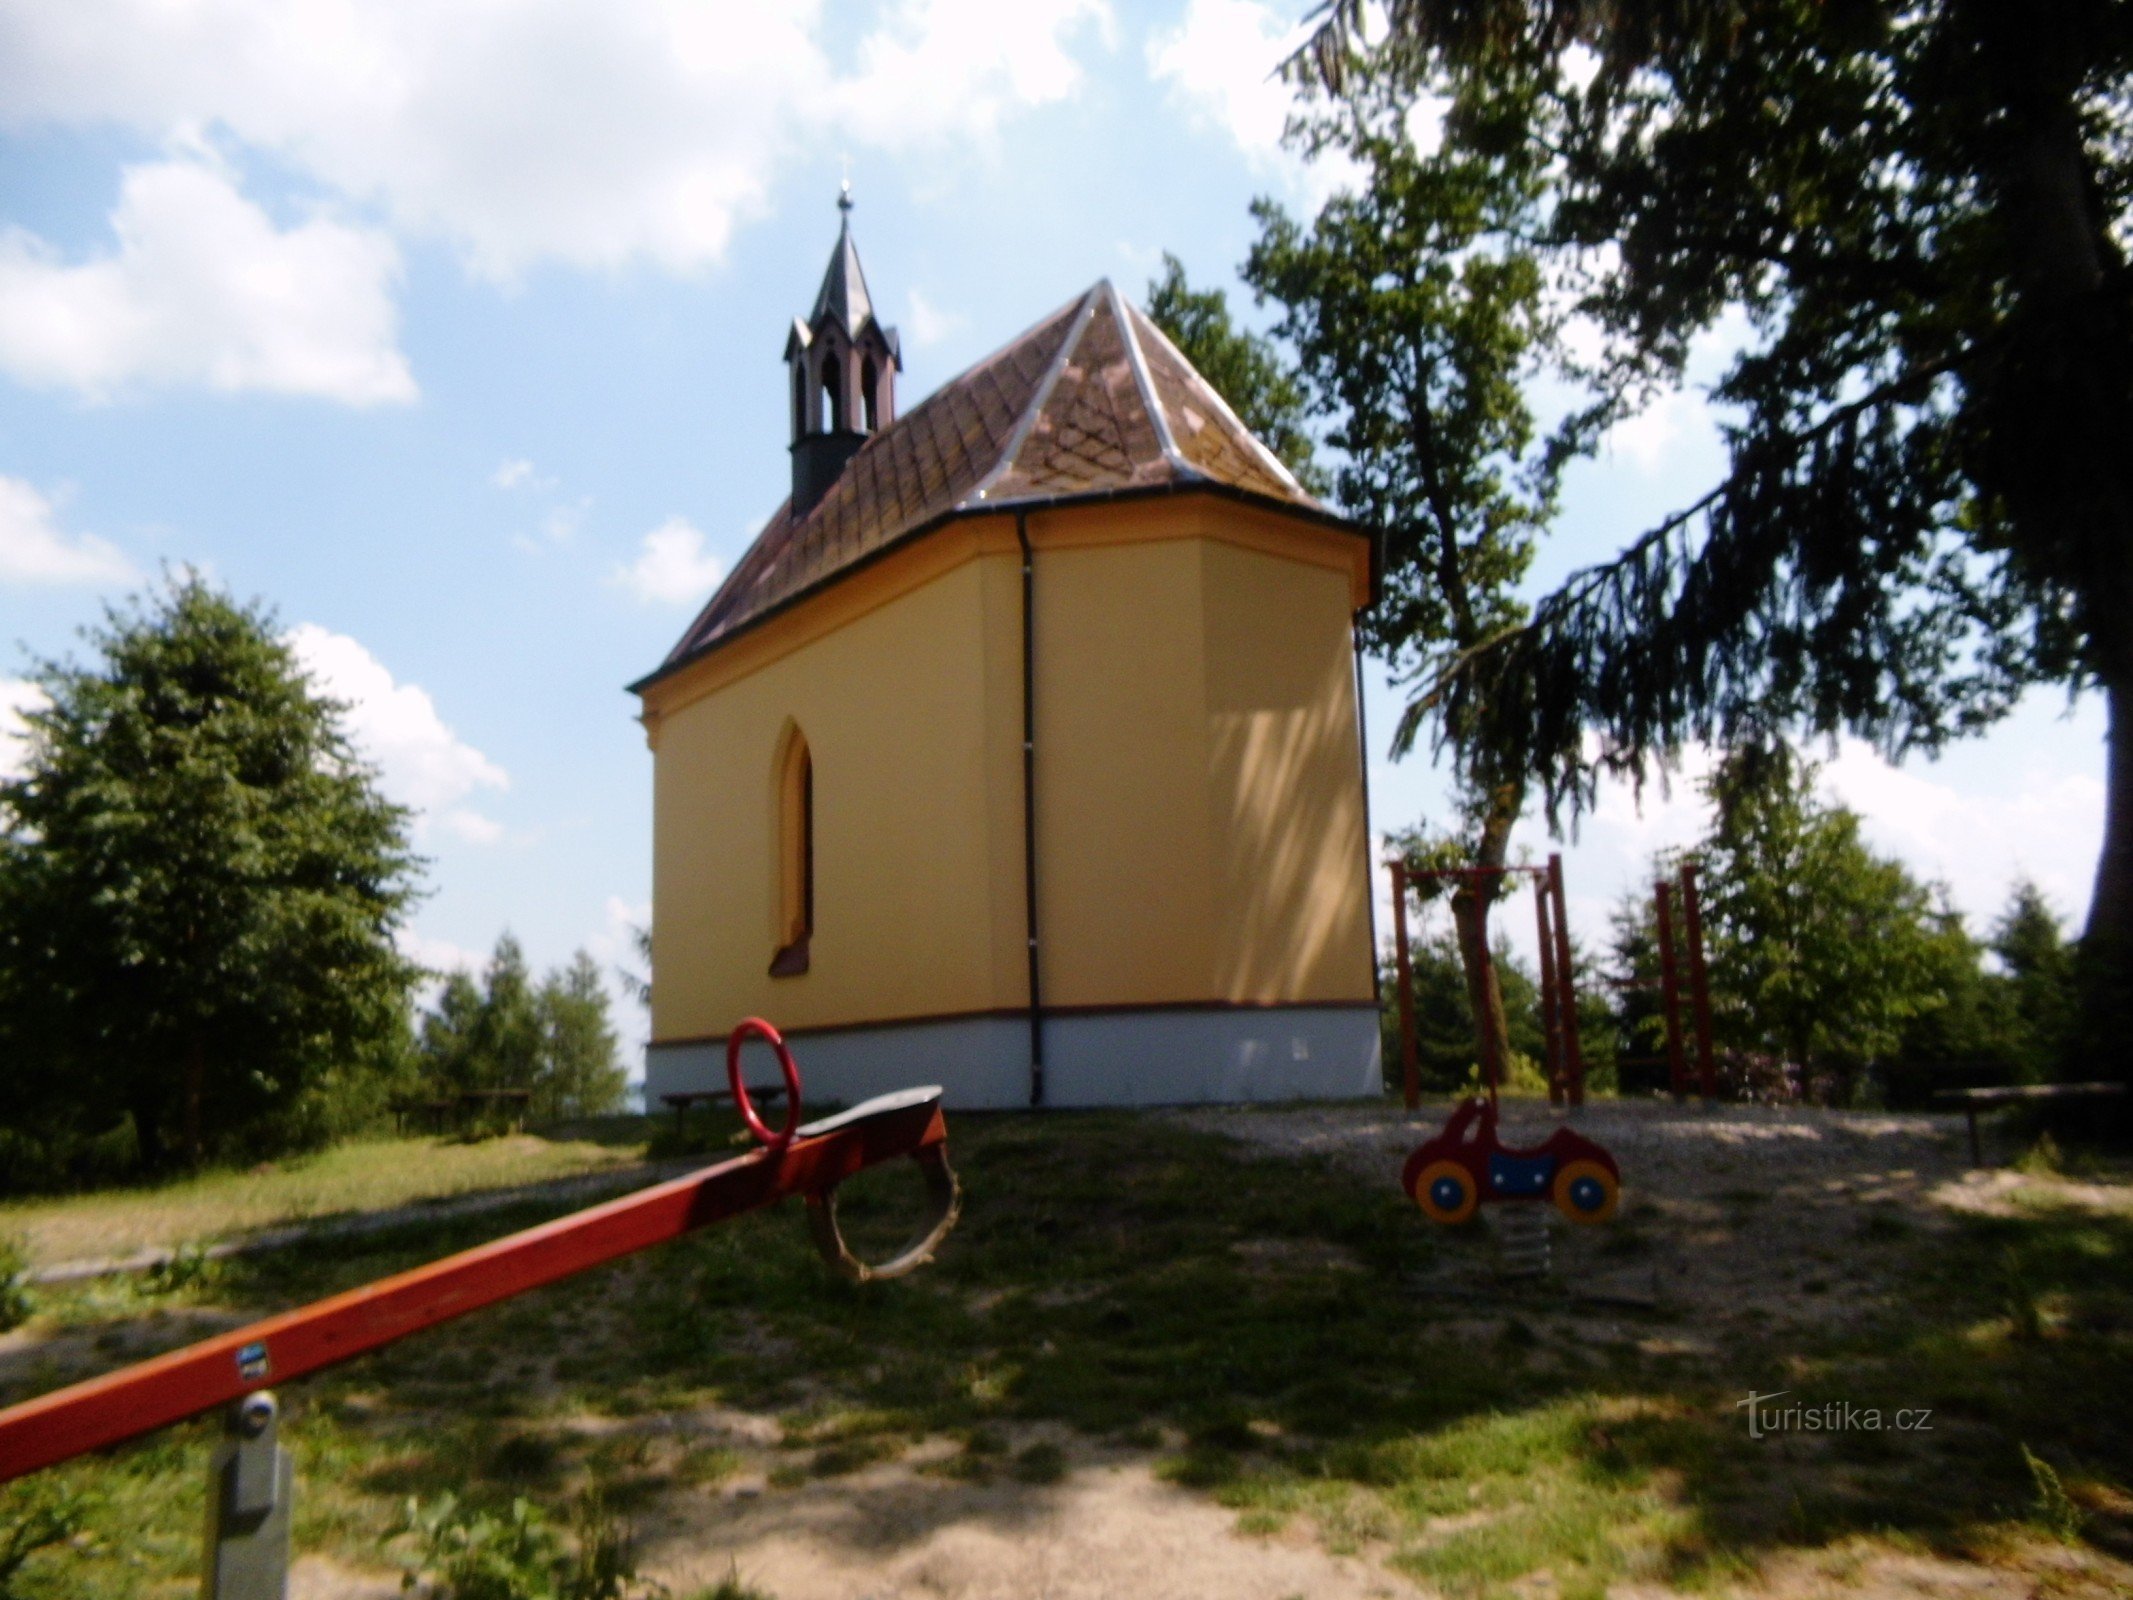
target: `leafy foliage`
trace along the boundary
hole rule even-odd
[[[1314,460],[1314,442],[1307,426],[1308,398],[1289,363],[1272,340],[1236,327],[1221,289],[1196,290],[1189,285],[1181,261],[1165,252],[1162,273],[1148,285],[1147,314],[1231,408],[1246,428],[1276,455],[1306,489],[1322,498],[1331,486],[1327,472]]]
[[[503,1089],[531,1089],[531,1114],[540,1119],[603,1113],[621,1106],[626,1083],[598,965],[581,949],[569,965],[534,983],[519,942],[507,932],[501,936],[480,983],[461,971],[448,975],[434,1009],[422,1020],[415,1067],[426,1087],[440,1093]]]
[[[1412,79],[1362,63],[1337,99],[1307,101],[1291,124],[1291,137],[1312,155],[1340,154],[1361,170],[1355,189],[1334,195],[1308,223],[1266,199],[1253,206],[1261,231],[1242,272],[1254,291],[1280,308],[1275,332],[1295,353],[1313,411],[1328,420],[1327,441],[1338,453],[1333,496],[1343,512],[1384,532],[1380,601],[1361,622],[1366,640],[1402,677],[1432,676],[1523,617],[1515,590],[1555,509],[1562,466],[1590,440],[1590,419],[1574,416],[1544,438],[1522,385],[1538,371],[1556,327],[1535,253],[1525,239],[1538,193],[1536,166],[1516,138],[1418,143],[1415,126],[1433,110]],[[1528,775],[1481,738],[1478,708],[1460,704],[1438,726],[1460,782],[1457,855],[1471,865],[1503,866]],[[1485,948],[1490,886],[1453,895],[1464,950]],[[1477,969],[1468,980],[1501,1056],[1510,1050],[1503,998]],[[1515,91],[1473,110],[1478,121],[1515,129],[1527,110]],[[1408,717],[1395,735],[1396,752],[1411,745],[1419,719]]]
[[[31,674],[49,703],[28,712],[28,761],[22,776],[0,783],[0,1031],[11,1065],[0,1086],[0,1116],[15,1129],[38,1128],[53,1148],[78,1151],[123,1118],[146,1162],[314,1145],[371,1111],[402,1046],[414,967],[395,951],[392,934],[414,897],[418,863],[408,849],[406,811],[386,801],[345,737],[337,704],[316,694],[264,609],[235,602],[189,575],[123,609],[108,612],[89,665],[44,661]]]
[[[1692,341],[1732,312],[1749,335],[1713,395],[1725,413],[1731,470],[1711,493],[1433,673],[1414,702],[1455,744],[1477,736],[1544,784],[1551,809],[1587,803],[1598,771],[1641,772],[1647,756],[1693,738],[1727,745],[1769,738],[1777,728],[1852,729],[1890,749],[1934,745],[1992,722],[2033,682],[2102,686],[2112,703],[2111,803],[2086,941],[2104,1012],[2133,1020],[2133,537],[2133,311],[2125,253],[2133,186],[2133,12],[2111,0],[2068,0],[2041,27],[2030,9],[1974,0],[1582,5],[1574,0],[1392,0],[1376,32],[1358,0],[1335,0],[1293,67],[1302,79],[1353,97],[1387,74],[1474,108],[1505,99],[1527,107],[1517,144],[1545,190],[1530,237],[1601,338],[1598,356],[1563,364],[1599,385],[1605,414],[1625,414],[1681,379]],[[1455,108],[1446,143],[1491,148],[1507,124]]]
[[[2048,906],[2032,884],[2019,884],[1992,937],[2003,971],[1986,971],[1982,948],[1936,891],[1864,845],[1857,815],[1816,795],[1814,765],[1782,748],[1734,753],[1703,784],[1715,812],[1704,839],[1686,855],[1699,868],[1715,1039],[1728,1092],[1755,1099],[1842,1098],[1857,1092],[1870,1070],[1880,1092],[1912,1102],[1945,1082],[2038,1081],[2057,1070],[2070,1035],[2074,1006],[2072,961]],[[1649,1058],[1665,1049],[1655,917],[1649,891],[1626,895],[1613,914],[1612,961],[1618,984],[1613,1023],[1623,1055]],[[1663,1085],[1665,1075],[1625,1069],[1625,1084]],[[1662,855],[1652,875],[1670,877],[1682,858]]]

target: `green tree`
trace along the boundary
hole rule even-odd
[[[508,931],[501,935],[483,976],[481,1005],[474,1018],[463,1063],[469,1078],[458,1086],[469,1089],[534,1089],[545,1067],[546,1037],[538,994],[520,942]]]
[[[538,995],[544,1034],[544,1066],[536,1085],[535,1114],[550,1117],[601,1114],[621,1107],[627,1084],[618,1057],[618,1040],[610,1021],[607,996],[598,966],[587,952],[579,950],[568,967],[547,976]]]
[[[1838,1098],[1851,1099],[1863,1071],[1898,1057],[1911,1027],[1945,1007],[1975,978],[1978,953],[1952,912],[1898,863],[1875,853],[1862,842],[1857,814],[1817,799],[1814,765],[1781,747],[1737,751],[1724,758],[1703,787],[1715,810],[1714,822],[1694,853],[1703,875],[1705,931],[1716,1034],[1730,1048],[1773,1052],[1831,1083]]]
[[[153,1163],[316,1142],[370,1108],[399,1052],[415,968],[396,952],[392,935],[414,897],[418,864],[407,848],[407,812],[385,800],[341,729],[340,705],[315,693],[265,609],[238,603],[187,575],[105,617],[90,665],[43,661],[31,676],[49,702],[29,712],[26,770],[0,785],[0,1025],[18,1051],[0,1088],[7,1121],[66,1144],[130,1114],[143,1157]]]
[[[1295,70],[1341,91],[1383,72],[1469,101],[1504,95],[1531,106],[1520,140],[1548,189],[1532,238],[1604,338],[1592,373],[1620,412],[1680,382],[1692,340],[1732,311],[1748,336],[1716,389],[1732,463],[1711,492],[1538,603],[1530,619],[1442,666],[1419,699],[1485,725],[1501,759],[1538,774],[1553,806],[1586,803],[1599,767],[1629,770],[1683,740],[1735,743],[1779,728],[1852,729],[1891,750],[1931,746],[1990,724],[2032,683],[2100,688],[2109,710],[2106,827],[2086,933],[2092,1044],[2133,1031],[2133,457],[2133,312],[2125,251],[2133,182],[2133,9],[2116,0],[2069,0],[2042,9],[1986,0],[1722,0],[1695,6],[1567,0],[1392,0],[1366,38],[1362,0],[1333,0]]]
[[[417,1046],[417,1071],[426,1088],[443,1093],[476,1087],[483,1075],[471,1060],[475,1030],[484,1003],[481,988],[469,974],[456,970],[446,975],[434,1008],[422,1017]]]
[[[419,1033],[418,1072],[431,1091],[445,1094],[503,1089],[530,1089],[532,1115],[544,1119],[614,1110],[622,1101],[626,1086],[598,966],[582,949],[562,970],[550,972],[536,986],[519,941],[508,932],[502,934],[479,981],[461,971],[449,975]]]
[[[2002,967],[1993,985],[2005,1012],[2010,1065],[2021,1082],[2043,1082],[2060,1075],[2074,1037],[2077,1014],[2075,951],[2066,942],[2058,916],[2040,889],[2027,879],[2016,882],[2007,905],[1991,930],[1989,947]]]
[[[1261,231],[1242,272],[1247,283],[1281,311],[1274,331],[1296,354],[1313,410],[1328,419],[1336,504],[1349,515],[1385,531],[1382,599],[1363,622],[1368,641],[1402,678],[1432,677],[1524,616],[1514,590],[1556,508],[1561,466],[1589,440],[1590,419],[1576,415],[1545,436],[1521,387],[1539,368],[1557,328],[1529,233],[1539,176],[1521,141],[1510,137],[1451,139],[1425,150],[1412,130],[1431,109],[1412,80],[1363,63],[1350,74],[1339,98],[1308,100],[1292,123],[1292,137],[1314,156],[1337,151],[1360,169],[1357,188],[1334,196],[1309,223],[1262,199],[1253,206]],[[1527,771],[1478,738],[1475,708],[1463,705],[1435,721],[1439,745],[1453,753],[1461,814],[1448,848],[1460,861],[1502,867],[1527,793]],[[1492,891],[1461,888],[1451,899],[1463,951],[1483,948]],[[1454,108],[1455,123],[1517,126],[1525,106],[1516,97]],[[1469,970],[1473,1008],[1508,1048],[1502,999]],[[1396,730],[1395,752],[1409,749],[1426,716],[1417,708]]]
[[[1237,327],[1231,316],[1226,296],[1221,289],[1196,290],[1188,283],[1181,261],[1165,252],[1162,273],[1150,283],[1146,308],[1149,316],[1233,410],[1246,427],[1280,459],[1311,494],[1323,497],[1331,488],[1327,473],[1314,459],[1314,443],[1307,426],[1309,400],[1292,366],[1272,340]]]

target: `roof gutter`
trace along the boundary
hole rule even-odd
[[[626,692],[640,694],[814,596],[821,590],[955,521],[1033,509],[1047,510],[1204,494],[1284,514],[1321,527],[1365,539],[1369,547],[1371,601],[1374,605],[1382,585],[1384,532],[1319,507],[1307,506],[1208,478],[1129,486],[1013,501],[959,503],[759,612],[744,623],[685,654],[671,658],[654,671],[626,685]]]

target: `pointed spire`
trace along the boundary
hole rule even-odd
[[[854,205],[848,178],[842,183],[837,203],[841,216],[840,234],[808,322],[818,331],[827,314],[842,326],[847,335],[855,340],[874,312],[851,232],[850,215]]]
[[[811,508],[867,439],[895,419],[895,374],[903,365],[896,331],[882,326],[876,318],[851,231],[852,194],[848,176],[839,189],[840,232],[812,311],[804,322],[795,321],[787,337],[785,356],[790,372],[792,416],[793,512],[797,517]]]

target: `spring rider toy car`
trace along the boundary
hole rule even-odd
[[[1497,1132],[1498,1107],[1493,1096],[1466,1099],[1454,1112],[1442,1131],[1412,1151],[1403,1168],[1402,1186],[1428,1218],[1451,1225],[1469,1220],[1484,1201],[1551,1200],[1572,1223],[1600,1223],[1613,1217],[1619,1200],[1620,1176],[1616,1160],[1598,1144],[1565,1127],[1558,1127],[1540,1145],[1523,1150],[1503,1146]]]

